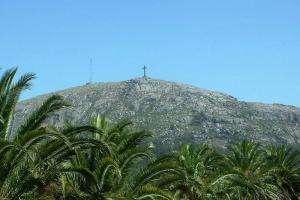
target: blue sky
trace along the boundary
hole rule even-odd
[[[35,72],[39,78],[34,82],[34,88],[25,94],[23,98],[27,98],[41,94],[83,84],[89,79],[89,60],[93,57],[93,81],[98,82],[125,80],[143,75],[141,67],[146,64],[150,69],[149,73],[151,77],[167,80],[188,83],[199,87],[228,93],[242,100],[270,103],[275,102],[300,106],[300,0],[188,0],[184,1],[180,0],[69,0],[0,0],[0,66],[4,69],[19,65],[20,73],[29,72]]]

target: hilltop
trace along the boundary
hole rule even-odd
[[[74,107],[57,113],[46,123],[54,124],[61,127],[66,120],[73,123],[78,124],[87,123],[91,117],[98,114],[106,116],[113,121],[118,121],[124,118],[128,118],[132,120],[137,127],[152,130],[155,134],[155,142],[161,151],[173,149],[182,143],[191,142],[206,142],[220,146],[222,146],[226,143],[244,139],[256,140],[266,143],[281,143],[300,144],[300,108],[278,104],[271,104],[251,103],[239,101],[230,95],[198,88],[189,85],[148,78],[138,78],[120,82],[91,84],[64,90],[56,93],[64,96]],[[20,123],[20,119],[27,115],[49,95],[48,94],[28,100],[20,102],[17,107],[14,124]]]

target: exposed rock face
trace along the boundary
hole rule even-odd
[[[64,96],[75,108],[61,111],[51,118],[48,123],[62,126],[66,120],[78,124],[87,123],[91,117],[98,114],[105,115],[111,120],[116,121],[126,117],[131,119],[138,127],[150,129],[156,134],[155,141],[161,151],[172,149],[185,142],[207,142],[218,145],[223,145],[227,142],[243,139],[257,140],[268,143],[272,142],[283,143],[300,143],[300,109],[295,107],[276,104],[270,105],[241,102],[231,96],[224,94],[201,89],[187,85],[146,78],[140,78],[127,81],[114,83],[99,83],[68,89],[57,93]],[[17,112],[14,124],[19,124],[21,119],[29,113],[46,98],[49,94],[18,103]]]

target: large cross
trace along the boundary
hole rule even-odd
[[[142,68],[144,72],[144,77],[147,77],[146,73],[147,69],[147,67],[145,66]]]

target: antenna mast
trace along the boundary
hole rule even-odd
[[[89,79],[88,84],[92,84],[93,78],[93,60],[94,59],[90,58],[89,69]]]
[[[147,67],[144,65],[143,69],[142,67],[144,74],[144,76],[142,77],[146,78],[147,76],[146,71],[147,73]]]

